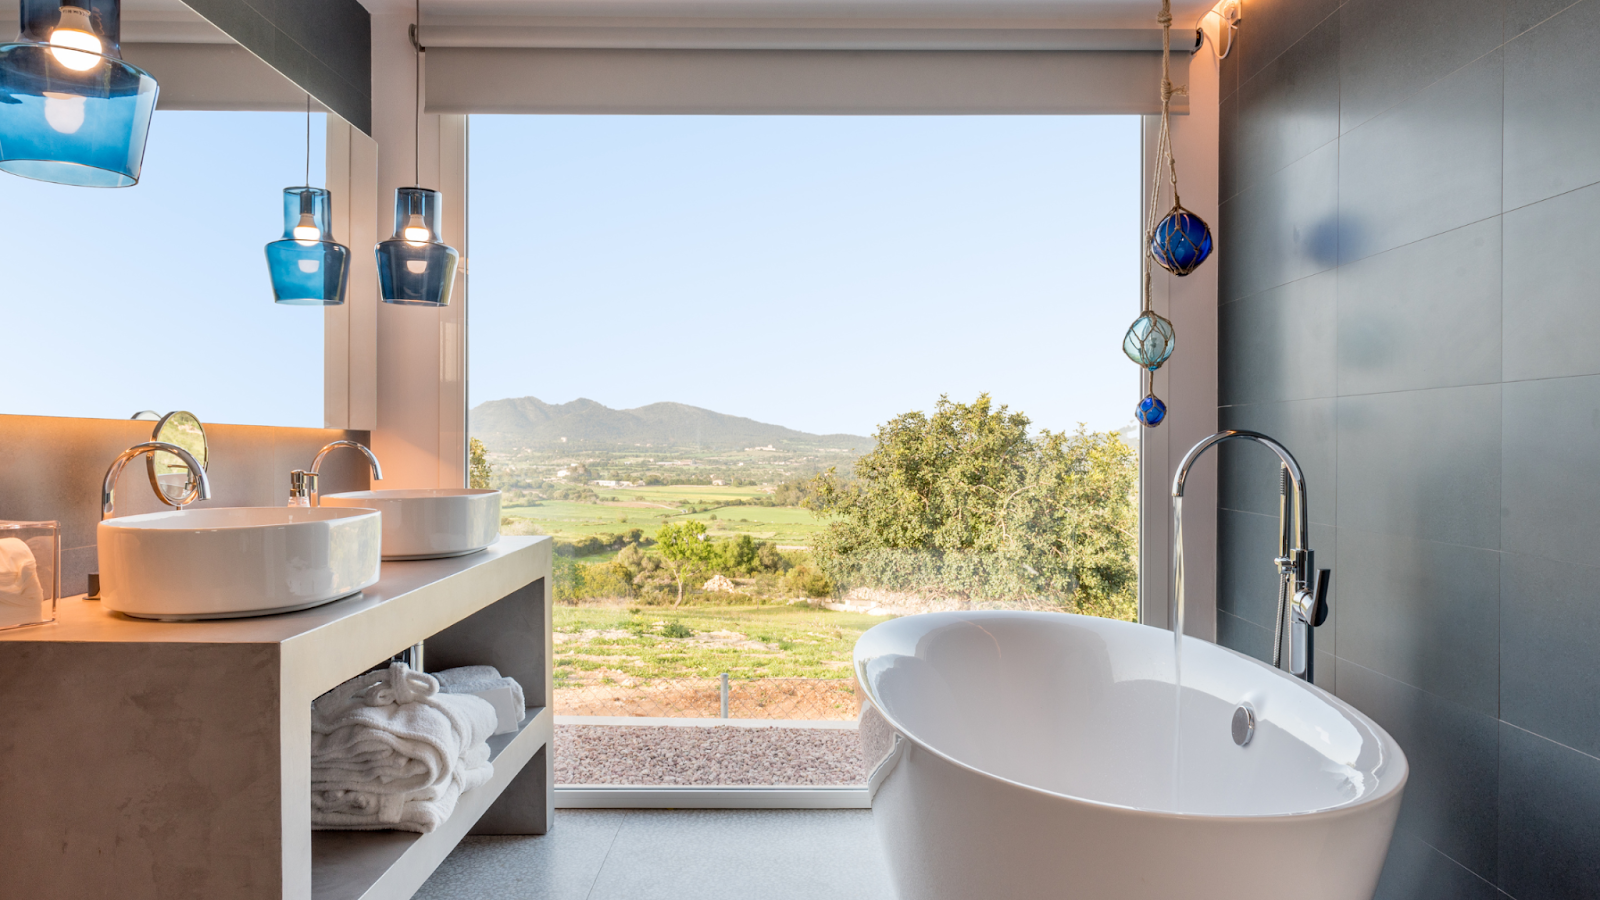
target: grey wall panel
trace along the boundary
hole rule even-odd
[[[1279,436],[1304,461],[1313,494],[1313,544],[1335,573],[1334,623],[1318,632],[1319,669],[1335,669],[1334,690],[1390,730],[1407,753],[1413,775],[1377,896],[1386,900],[1600,897],[1600,676],[1593,660],[1600,638],[1600,294],[1587,242],[1600,190],[1600,75],[1592,49],[1600,39],[1600,0],[1246,0],[1238,60],[1226,61],[1234,107],[1221,118],[1226,199],[1220,217],[1219,422]],[[1271,462],[1225,448],[1219,463],[1219,641],[1261,657],[1271,646],[1255,545],[1271,530],[1276,488]],[[1341,119],[1337,135],[1306,151],[1325,130],[1331,104]],[[1332,326],[1332,354],[1317,341]],[[1337,70],[1331,101],[1324,71]]]

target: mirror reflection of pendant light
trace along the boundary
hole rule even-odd
[[[422,47],[420,41],[420,4],[417,0],[417,24],[413,26],[412,37],[417,66],[414,117],[414,187],[396,189],[393,236],[376,247],[381,299],[387,304],[445,307],[450,302],[459,258],[457,251],[443,243],[441,236],[442,195],[437,191],[420,187],[420,118],[420,72]]]
[[[306,180],[303,186],[285,188],[283,192],[285,225],[283,238],[268,244],[265,249],[276,303],[288,305],[339,305],[344,303],[348,287],[350,250],[331,238],[331,193],[325,189],[310,187],[311,120],[310,99],[308,94],[306,124]]]
[[[159,85],[148,73],[123,61],[120,55],[120,0],[20,0],[20,34],[16,42],[0,45],[0,170],[43,181],[79,186],[126,187],[137,183]]]

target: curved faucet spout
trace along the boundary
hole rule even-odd
[[[341,447],[347,447],[361,452],[369,463],[374,480],[383,480],[381,465],[375,455],[370,449],[356,441],[346,440],[332,441],[322,448],[315,458],[309,470],[311,490],[311,505],[320,507],[320,492],[317,487],[321,464],[330,452]]]
[[[208,477],[204,468],[188,450],[171,443],[159,441],[149,441],[130,447],[115,458],[108,469],[102,484],[102,520],[114,515],[114,489],[123,469],[130,460],[147,453],[166,452],[179,458],[199,482],[197,499],[202,500],[210,499],[211,491]]]
[[[1309,547],[1309,531],[1306,487],[1303,472],[1296,459],[1282,444],[1270,437],[1257,432],[1245,430],[1225,430],[1212,435],[1202,440],[1189,450],[1180,463],[1173,482],[1172,497],[1177,500],[1183,497],[1185,483],[1194,464],[1210,448],[1228,440],[1241,439],[1254,441],[1263,445],[1275,452],[1289,473],[1295,496],[1296,526],[1299,548]]]

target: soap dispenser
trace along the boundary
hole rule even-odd
[[[307,508],[312,506],[311,496],[317,492],[317,474],[297,469],[290,472],[290,491],[287,506]]]

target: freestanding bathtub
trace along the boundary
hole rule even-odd
[[[1391,736],[1345,702],[1257,661],[1200,639],[1185,639],[1181,713],[1177,707],[1172,633],[1147,626],[1059,613],[955,612],[897,618],[871,628],[855,645],[856,672],[865,693],[861,728],[875,819],[901,900],[1030,900],[1034,898],[1280,900],[1370,900],[1386,855],[1408,773],[1406,760]],[[1254,731],[1242,747],[1234,741],[1234,713],[1243,704],[1254,710]]]

